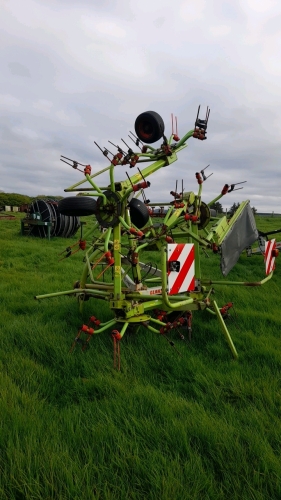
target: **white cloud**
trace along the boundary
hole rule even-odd
[[[44,113],[50,113],[53,107],[53,103],[52,102],[45,99],[39,99],[32,104],[32,105],[35,109],[40,111]]]
[[[61,121],[65,123],[69,123],[71,121],[70,116],[65,113],[66,112],[62,110],[55,112],[56,117]]]
[[[18,108],[20,105],[20,99],[12,95],[8,94],[0,94],[0,109],[5,110],[5,109],[9,110],[14,108]]]
[[[206,4],[206,0],[198,0],[194,2],[190,0],[185,0],[187,1],[179,2],[179,18],[182,22],[187,23],[191,23],[198,20],[202,19],[204,12]]]
[[[93,23],[92,28],[92,29],[96,30],[94,31],[100,35],[105,36],[110,39],[114,41],[119,38],[121,39],[125,39],[126,37],[126,31],[120,26],[116,23],[104,20],[96,23],[95,26]],[[86,18],[85,23],[86,24],[88,20],[88,18]]]
[[[243,2],[241,2],[241,5],[248,10],[261,14],[263,14],[271,11],[275,8],[280,6],[278,0],[267,0],[266,2],[263,0],[243,0]]]
[[[215,37],[223,37],[231,33],[231,27],[228,25],[213,25],[212,27],[211,25],[209,29],[212,36],[213,35]]]

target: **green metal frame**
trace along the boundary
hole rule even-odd
[[[200,230],[202,182],[198,182],[199,186],[197,194],[192,192],[186,193],[171,203],[148,203],[148,207],[163,205],[170,206],[160,228],[154,228],[152,217],[141,231],[132,224],[128,204],[129,199],[136,190],[136,185],[159,170],[167,167],[177,160],[177,154],[187,147],[187,142],[192,136],[196,137],[196,128],[187,132],[181,140],[175,143],[173,133],[166,143],[166,148],[155,149],[151,146],[146,146],[146,152],[133,154],[139,156],[138,165],[148,161],[152,163],[122,182],[115,182],[115,168],[121,169],[121,160],[91,175],[86,170],[84,179],[65,189],[65,192],[75,192],[100,199],[101,210],[108,204],[108,196],[104,192],[115,193],[119,204],[119,214],[117,222],[94,238],[92,230],[86,235],[88,248],[85,254],[84,265],[81,276],[74,289],[43,295],[36,295],[36,300],[64,295],[73,295],[77,298],[82,309],[84,301],[90,298],[106,301],[114,317],[103,323],[97,323],[97,328],[83,330],[91,336],[120,325],[120,331],[114,330],[114,340],[121,340],[130,324],[139,324],[158,334],[166,333],[167,321],[162,321],[155,317],[155,310],[165,311],[168,315],[176,311],[182,312],[200,310],[206,310],[217,316],[221,328],[234,358],[238,355],[223,317],[216,301],[211,298],[214,285],[232,285],[255,286],[261,285],[270,279],[273,273],[261,281],[252,283],[204,280],[201,275],[200,257],[201,249],[212,249],[214,244],[219,246],[237,220],[248,201],[243,202],[230,221],[223,217],[214,223],[211,230]],[[195,250],[195,279],[196,287],[194,291],[169,296],[167,290],[167,243],[171,234],[174,242],[184,239],[188,243],[193,243]],[[153,277],[142,279],[147,273],[147,265],[141,261],[140,255],[143,251],[156,248],[161,254],[161,268]],[[110,184],[104,187],[97,187],[96,178],[105,172],[109,172]],[[98,266],[108,267],[107,272],[96,278]],[[106,255],[109,251],[113,257],[111,264],[107,266]],[[104,274],[109,277],[110,273],[114,274],[111,282],[104,281]],[[131,278],[126,270],[128,264],[131,269]],[[134,257],[133,264],[128,257],[128,253]],[[222,193],[214,199],[219,200],[226,192]],[[100,227],[98,221],[93,229]]]

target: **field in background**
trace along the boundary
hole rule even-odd
[[[277,268],[273,279],[262,287],[216,287],[216,300],[220,306],[232,300],[238,317],[228,325],[239,355],[239,360],[234,362],[215,318],[205,312],[194,313],[192,343],[181,341],[176,332],[169,334],[181,356],[163,338],[143,329],[126,334],[121,344],[121,372],[113,371],[113,348],[109,331],[92,339],[89,351],[83,353],[77,348],[71,356],[69,349],[80,326],[92,313],[103,320],[110,316],[105,303],[92,300],[85,303],[84,316],[80,317],[75,299],[65,297],[34,301],[34,295],[70,289],[82,272],[83,251],[59,263],[59,253],[78,238],[45,240],[20,236],[20,215],[16,220],[0,220],[0,416],[0,498],[4,500],[91,500],[157,499],[166,500],[229,499],[272,500],[281,498],[281,421],[281,372],[281,256],[276,262]],[[262,256],[247,257],[244,253],[227,278],[234,281],[257,281],[265,276]],[[221,279],[218,256],[210,254],[209,258],[202,256],[203,277]],[[257,217],[257,227],[263,231],[281,228],[281,218]],[[154,262],[158,253],[149,252],[147,260]],[[281,241],[281,233],[275,237]]]

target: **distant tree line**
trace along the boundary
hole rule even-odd
[[[16,193],[8,193],[0,192],[0,207],[7,206],[20,206],[26,204],[30,204],[36,199],[45,199],[58,200],[64,198],[60,196],[55,196],[39,195],[35,197],[31,197],[29,196]]]
[[[240,205],[240,203],[233,203],[233,204],[230,208],[228,212],[228,214],[231,218],[232,217],[239,207]],[[257,209],[255,207],[251,207],[252,210],[254,215],[256,215],[257,211]]]
[[[217,214],[219,214],[223,213],[223,208],[220,202],[215,202],[209,207],[212,209],[216,210]],[[239,207],[240,205],[239,201],[238,203],[233,203],[233,204],[227,212],[228,214],[228,216],[232,217]],[[257,213],[257,209],[255,207],[251,207],[254,215]]]
[[[216,210],[217,214],[223,213],[223,208],[220,202],[217,202],[213,203],[211,206],[210,204],[210,208]]]

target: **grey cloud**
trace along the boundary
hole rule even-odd
[[[193,128],[198,105],[202,104],[202,116],[208,104],[211,109],[207,141],[202,142],[191,139],[187,148],[178,154],[178,162],[152,175],[147,197],[160,201],[169,200],[169,192],[177,179],[184,179],[185,190],[198,190],[194,173],[210,163],[209,170],[215,172],[204,185],[203,199],[209,201],[219,193],[224,184],[248,180],[242,189],[221,199],[224,206],[252,197],[259,210],[281,210],[280,202],[281,184],[279,169],[281,154],[278,143],[280,134],[280,97],[279,78],[266,67],[262,55],[264,30],[270,25],[269,13],[262,24],[253,23],[248,26],[249,15],[241,6],[217,2],[215,11],[210,2],[205,2],[205,7],[199,17],[192,22],[181,20],[178,14],[183,2],[166,17],[163,2],[144,2],[139,6],[129,2],[103,2],[93,7],[92,2],[55,0],[32,2],[28,0],[26,9],[36,6],[35,18],[30,15],[32,29],[10,15],[2,55],[3,67],[0,89],[0,97],[2,122],[0,167],[1,171],[1,189],[35,195],[41,193],[62,195],[64,188],[84,177],[58,160],[61,154],[92,165],[94,171],[105,168],[108,163],[93,143],[108,146],[108,138],[118,145],[122,136],[128,142],[127,132],[133,129],[136,116],[143,111],[151,109],[161,114],[165,120],[167,136],[171,130],[171,113],[177,115],[180,135]],[[126,167],[118,167],[116,175],[119,181],[126,178]],[[117,32],[106,35],[96,23],[109,23],[105,28]],[[19,0],[12,0],[8,6],[14,14]],[[19,74],[21,66],[29,72],[30,78],[24,78]],[[108,183],[108,177],[105,173],[99,182],[104,185]],[[37,19],[43,24],[38,30]]]
[[[17,62],[12,62],[8,64],[8,66],[13,76],[14,75],[22,77],[26,77],[30,78],[30,73],[28,68],[22,64]]]
[[[156,18],[153,22],[156,27],[160,27],[164,24],[165,20],[165,17],[163,16]]]

